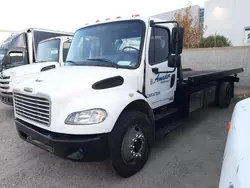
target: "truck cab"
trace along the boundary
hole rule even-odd
[[[13,91],[14,97],[15,125],[20,138],[28,142],[64,158],[80,161],[91,160],[102,160],[110,157],[115,171],[122,177],[129,177],[141,170],[147,161],[150,153],[150,149],[155,142],[156,137],[167,133],[181,124],[174,121],[187,118],[190,113],[214,102],[221,108],[227,108],[233,95],[233,83],[239,81],[236,75],[244,70],[240,68],[231,70],[215,71],[191,71],[183,72],[181,64],[181,56],[184,40],[184,29],[175,21],[168,21],[151,18],[133,17],[125,19],[110,20],[89,25],[79,29],[75,32],[64,67],[44,72],[15,86]],[[158,126],[157,121],[164,118],[166,123],[164,127]]]
[[[1,71],[0,84],[0,89],[1,101],[5,104],[13,106],[13,102],[12,89],[16,83],[17,84],[24,80],[37,74],[41,72],[60,67],[64,65],[68,52],[72,37],[70,36],[59,36],[43,40],[38,43],[37,49],[36,62],[31,64],[25,63],[24,58],[26,57],[18,48],[15,52],[14,48],[10,51],[7,58],[11,65],[7,64],[2,65],[8,68]],[[20,64],[16,63],[13,62],[20,62]],[[1,49],[0,52],[1,54]]]

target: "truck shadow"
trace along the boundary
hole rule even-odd
[[[153,157],[159,154],[164,150],[170,149],[174,149],[176,141],[177,142],[184,142],[183,139],[190,139],[193,137],[198,136],[195,134],[199,132],[201,133],[205,136],[211,133],[212,128],[216,122],[221,121],[221,117],[223,117],[223,119],[228,119],[228,121],[224,122],[223,122],[221,126],[226,126],[231,117],[233,109],[235,105],[235,100],[228,109],[219,109],[212,105],[204,109],[201,109],[191,114],[188,120],[187,120],[181,125],[169,133],[164,136],[164,138],[160,139],[157,140],[153,148],[151,155]],[[163,126],[168,123],[163,121],[165,120],[164,119],[159,122],[158,122],[157,126]],[[225,131],[226,133],[226,129],[225,127]]]

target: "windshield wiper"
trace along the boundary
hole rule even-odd
[[[37,61],[37,63],[41,63],[46,62],[48,61],[43,61],[45,60],[41,61]]]
[[[86,60],[93,61],[98,61],[107,63],[113,67],[117,68],[121,67],[119,65],[112,61],[107,59],[97,58],[91,58]]]

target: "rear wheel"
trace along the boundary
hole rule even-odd
[[[217,106],[221,108],[226,108],[230,106],[228,105],[230,105],[233,94],[233,84],[229,82],[222,82],[219,87],[218,90],[216,102]]]
[[[144,114],[138,111],[124,111],[118,120],[111,134],[110,141],[110,155],[113,167],[117,174],[123,177],[129,177],[133,175],[142,169],[146,162],[147,162],[150,151],[149,142],[150,130],[151,125],[148,117]]]

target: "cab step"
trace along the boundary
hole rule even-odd
[[[175,114],[178,113],[178,109],[176,108],[164,108],[166,109],[158,110],[158,112],[155,112],[155,121],[158,121],[162,119]]]
[[[184,124],[184,121],[182,120],[176,120],[171,122],[169,121],[164,122],[166,123],[162,122],[160,123],[162,124],[166,124],[164,125],[155,125],[157,126],[155,135],[157,140],[160,139],[161,139],[167,134],[178,127]]]

